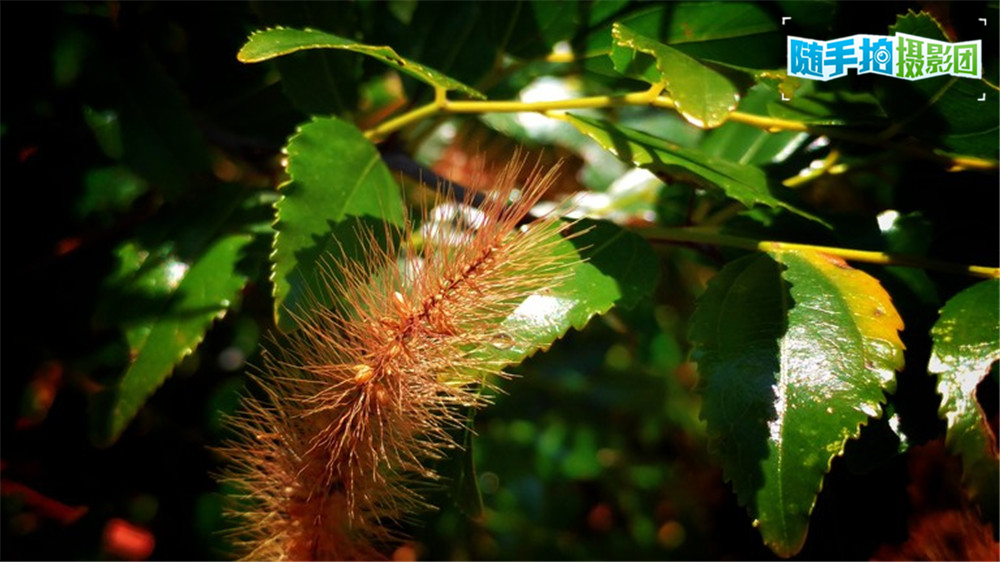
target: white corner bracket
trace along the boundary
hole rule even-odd
[[[987,18],[978,18],[980,22],[981,21],[982,21],[984,26],[988,25],[987,24]]]
[[[981,98],[980,98],[976,101],[986,101],[986,93],[983,93]]]
[[[783,101],[790,101],[790,99],[786,97],[784,93],[782,91],[780,94],[782,102]],[[985,93],[984,96],[985,98]]]
[[[782,25],[786,25],[785,24],[787,20],[791,20],[793,18],[786,16],[785,16],[781,18],[782,20]],[[982,19],[986,19],[984,18],[979,18]]]

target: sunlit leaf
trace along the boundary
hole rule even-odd
[[[394,68],[422,82],[448,90],[455,90],[476,98],[484,98],[483,94],[433,69],[404,58],[396,53],[391,47],[366,45],[328,33],[311,29],[292,29],[281,27],[254,32],[237,55],[240,61],[250,63],[263,61],[298,51],[313,49],[339,49],[363,54],[377,59]]]
[[[977,385],[989,374],[991,365],[1000,360],[1000,280],[987,280],[972,286],[950,299],[941,310],[940,317],[931,331],[933,345],[929,371],[938,376],[937,390],[942,396],[939,415],[947,421],[947,443],[949,448],[962,456],[965,475],[974,493],[997,492],[998,454],[997,437],[993,432],[976,396]]]
[[[674,101],[677,109],[687,120],[698,127],[711,128],[720,125],[737,105],[739,96],[735,86],[722,75],[680,51],[637,33],[623,25],[615,24],[612,30],[614,42],[610,56],[616,70],[624,74],[637,77],[651,84],[662,83]],[[643,54],[651,56],[656,65],[648,65]]]
[[[124,243],[118,250],[119,267],[110,282],[132,292],[132,298],[146,300],[145,313],[125,320],[125,333],[131,360],[126,371],[118,383],[99,398],[94,438],[100,444],[111,444],[117,439],[151,394],[158,389],[180,361],[195,349],[214,320],[224,315],[246,282],[246,277],[238,272],[236,266],[243,249],[252,240],[248,234],[233,234],[224,236],[213,242],[193,261],[185,261],[171,251],[168,244],[157,248],[147,248],[137,242]],[[136,307],[136,303],[130,302],[126,306]]]
[[[867,418],[880,416],[885,392],[894,389],[894,374],[903,364],[903,347],[898,335],[903,325],[888,295],[876,280],[832,257],[813,252],[783,251],[744,257],[727,265],[709,284],[692,319],[691,335],[702,379],[703,417],[707,422],[709,435],[721,460],[726,479],[731,481],[740,503],[747,506],[766,544],[777,554],[788,557],[799,551],[805,540],[811,511],[833,458],[843,452],[847,440],[858,436]]]
[[[295,108],[306,115],[334,115],[345,116],[357,108],[359,96],[358,87],[362,77],[362,58],[349,51],[328,49],[311,49],[279,57],[273,61],[281,77],[280,87]],[[350,36],[358,24],[359,5],[351,3],[313,2],[260,2],[255,5],[263,27],[303,28],[309,26],[333,33]]]
[[[367,251],[357,237],[358,222],[366,220],[402,225],[402,203],[398,187],[374,146],[354,125],[334,117],[318,117],[301,127],[290,139],[286,148],[290,181],[280,188],[281,198],[275,205],[277,216],[274,250],[271,257],[274,288],[276,322],[281,329],[289,330],[296,327],[289,313],[300,312],[312,297],[324,295],[317,266],[329,258],[361,259]]]
[[[699,146],[705,152],[710,155],[742,164],[761,166],[785,160],[809,140],[809,135],[803,132],[783,131],[774,133],[742,123],[730,121],[708,133]],[[767,104],[776,97],[775,91],[759,85],[751,89],[739,104],[739,111],[765,116]]]
[[[762,170],[754,166],[739,164],[718,158],[699,151],[678,146],[646,133],[600,120],[569,114],[569,121],[581,131],[592,138],[623,161],[648,169],[654,173],[681,180],[690,181],[702,186],[719,188],[728,196],[749,207],[759,204],[787,209],[803,217],[822,222],[818,218],[779,199],[770,192],[766,176]]]
[[[539,349],[546,349],[571,328],[582,329],[592,317],[609,311],[613,306],[632,307],[641,299],[650,296],[660,276],[655,253],[644,239],[611,223],[592,221],[581,221],[574,225],[574,230],[586,231],[569,241],[562,240],[553,251],[572,271],[565,282],[540,294],[530,296],[504,323],[507,329],[518,334],[517,339],[524,342],[524,347],[502,352],[504,358],[513,365]]]

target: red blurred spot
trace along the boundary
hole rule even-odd
[[[16,429],[21,430],[37,426],[45,419],[54,401],[55,397],[62,385],[63,377],[63,369],[62,364],[56,361],[48,361],[37,368],[33,374],[25,391],[21,414],[16,423]]]
[[[86,506],[70,506],[48,497],[20,483],[7,480],[0,480],[0,496],[20,498],[26,506],[39,515],[58,521],[64,525],[73,523],[89,511]]]
[[[417,553],[415,547],[409,544],[404,544],[395,549],[392,556],[392,560],[395,562],[415,562],[417,559]]]
[[[610,530],[613,526],[613,512],[609,505],[603,503],[599,503],[590,510],[587,516],[588,526],[593,530],[599,532],[605,532]]]
[[[658,542],[664,547],[668,549],[674,549],[678,547],[684,542],[685,534],[685,529],[679,522],[673,520],[665,522],[658,530],[657,535]]]
[[[58,241],[56,245],[55,254],[57,256],[63,256],[75,250],[81,246],[83,241],[82,238],[76,237],[70,237]]]
[[[131,560],[145,560],[152,554],[155,544],[155,540],[151,532],[142,527],[134,525],[122,519],[115,518],[108,521],[104,529],[102,541],[103,549],[108,553],[119,558]]]
[[[21,163],[23,163],[29,158],[38,152],[39,146],[32,145],[23,148],[19,151],[18,158]]]

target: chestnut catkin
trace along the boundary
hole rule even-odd
[[[442,201],[431,211],[424,211],[419,246],[412,240],[385,246],[370,232],[358,233],[369,248],[364,262],[331,261],[323,280],[337,309],[320,307],[297,314],[298,330],[270,346],[257,379],[264,398],[248,398],[232,425],[240,436],[222,450],[232,461],[224,479],[245,494],[237,533],[247,559],[372,559],[398,538],[395,523],[424,506],[413,484],[438,478],[426,465],[456,446],[449,432],[462,424],[469,408],[484,405],[483,387],[494,384],[505,364],[490,348],[530,346],[502,324],[528,296],[550,290],[565,278],[572,260],[559,253],[566,224],[553,214],[519,226],[555,177],[556,169],[532,171],[515,202],[510,202],[524,160],[517,158],[500,173],[499,186],[479,207]]]

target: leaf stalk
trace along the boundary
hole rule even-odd
[[[364,132],[366,137],[377,142],[392,133],[420,120],[438,114],[473,114],[533,112],[553,118],[559,118],[552,112],[579,109],[597,109],[627,106],[650,106],[676,110],[676,104],[672,98],[660,94],[664,84],[655,84],[648,90],[619,95],[590,96],[570,99],[535,102],[526,102],[509,100],[487,101],[464,100],[458,101],[448,100],[445,88],[435,88],[435,100],[392,119]],[[827,136],[861,144],[880,145],[920,157],[938,161],[955,171],[966,170],[992,171],[998,169],[998,162],[994,160],[962,155],[950,156],[908,144],[887,142],[884,134],[870,134],[837,127],[819,126],[800,121],[753,114],[736,110],[729,113],[726,120],[741,123],[773,133],[787,131]]]
[[[995,279],[1000,278],[1000,268],[952,263],[920,256],[845,248],[776,241],[767,241],[722,234],[717,231],[694,227],[671,228],[657,227],[650,227],[637,230],[640,235],[653,242],[682,242],[707,244],[737,248],[752,251],[773,252],[793,250],[802,250],[818,252],[838,257],[850,261],[880,265],[910,267]]]

